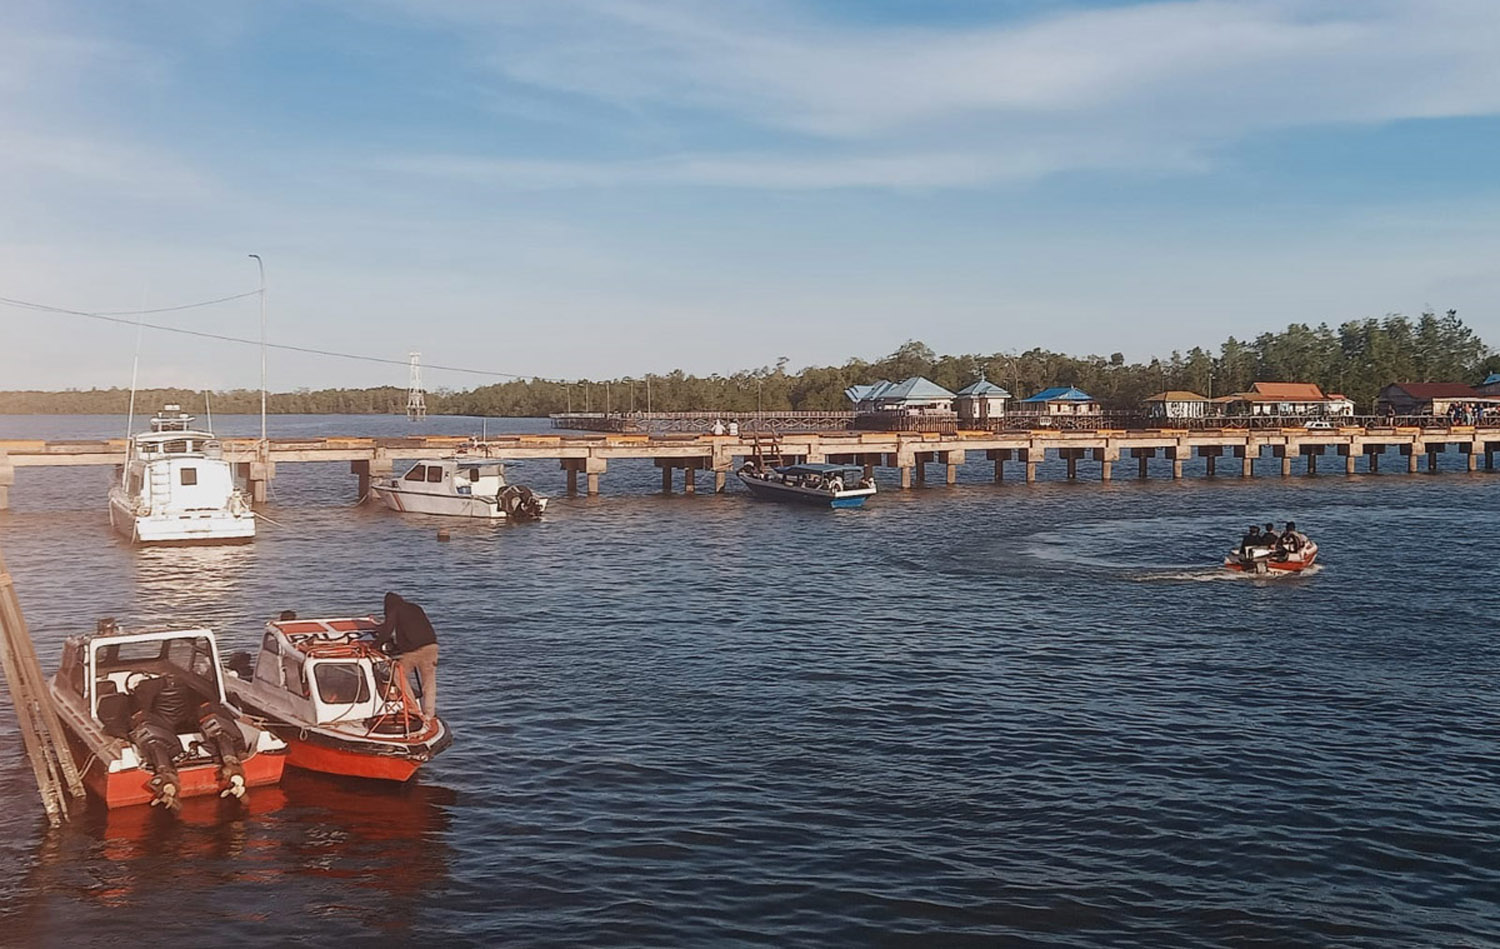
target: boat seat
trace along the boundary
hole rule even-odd
[[[97,704],[97,717],[105,733],[111,737],[124,739],[129,737],[132,702],[129,695],[115,691],[105,693],[102,688]]]

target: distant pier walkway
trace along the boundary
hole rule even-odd
[[[675,472],[680,472],[684,492],[696,491],[698,473],[712,474],[714,491],[723,491],[729,472],[759,451],[786,461],[827,462],[898,469],[902,489],[927,481],[928,466],[941,465],[946,483],[956,482],[958,467],[982,454],[999,482],[1011,462],[1027,483],[1037,480],[1037,466],[1049,456],[1066,461],[1066,478],[1080,477],[1080,461],[1093,470],[1083,474],[1111,480],[1117,464],[1135,460],[1139,477],[1146,477],[1150,458],[1169,459],[1172,478],[1183,478],[1188,462],[1201,459],[1204,475],[1254,476],[1257,462],[1266,462],[1283,477],[1293,474],[1294,463],[1315,474],[1326,457],[1328,467],[1351,475],[1359,470],[1378,471],[1385,453],[1401,456],[1406,471],[1436,470],[1440,454],[1451,451],[1464,456],[1468,470],[1494,470],[1495,453],[1500,451],[1500,427],[1451,426],[1446,428],[1352,426],[1332,429],[1178,429],[930,433],[842,431],[777,434],[774,440],[742,431],[738,435],[650,434],[549,434],[492,436],[483,443],[464,437],[366,438],[360,437],[221,439],[223,457],[232,463],[257,503],[263,502],[278,465],[307,462],[348,462],[362,498],[372,478],[391,477],[400,461],[459,456],[505,460],[557,460],[567,475],[568,492],[577,493],[581,474],[586,493],[597,494],[611,461],[650,460],[661,470],[663,491],[673,491]],[[0,510],[7,507],[17,467],[120,465],[125,461],[125,439],[102,441],[0,440]]]

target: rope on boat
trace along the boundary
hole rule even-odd
[[[252,512],[257,519],[264,520],[279,528],[285,529],[285,525],[282,524],[271,518],[266,514],[256,511],[258,512]]]

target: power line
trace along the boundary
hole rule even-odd
[[[260,340],[244,338],[130,319],[123,317],[182,311],[210,306],[259,295],[260,289],[210,300],[167,307],[122,311],[82,311],[0,296],[0,304],[33,311],[78,316],[133,327],[139,327],[220,341],[258,346],[262,345]],[[266,342],[265,346],[272,349],[382,364],[408,366],[408,362],[404,360],[334,351],[316,348]],[[443,365],[425,364],[425,368],[461,373],[515,379],[534,378],[528,375]],[[564,380],[541,380],[559,382]]]

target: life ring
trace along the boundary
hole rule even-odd
[[[840,492],[845,489],[841,478],[835,476],[827,481],[826,486],[828,490],[835,493]]]

